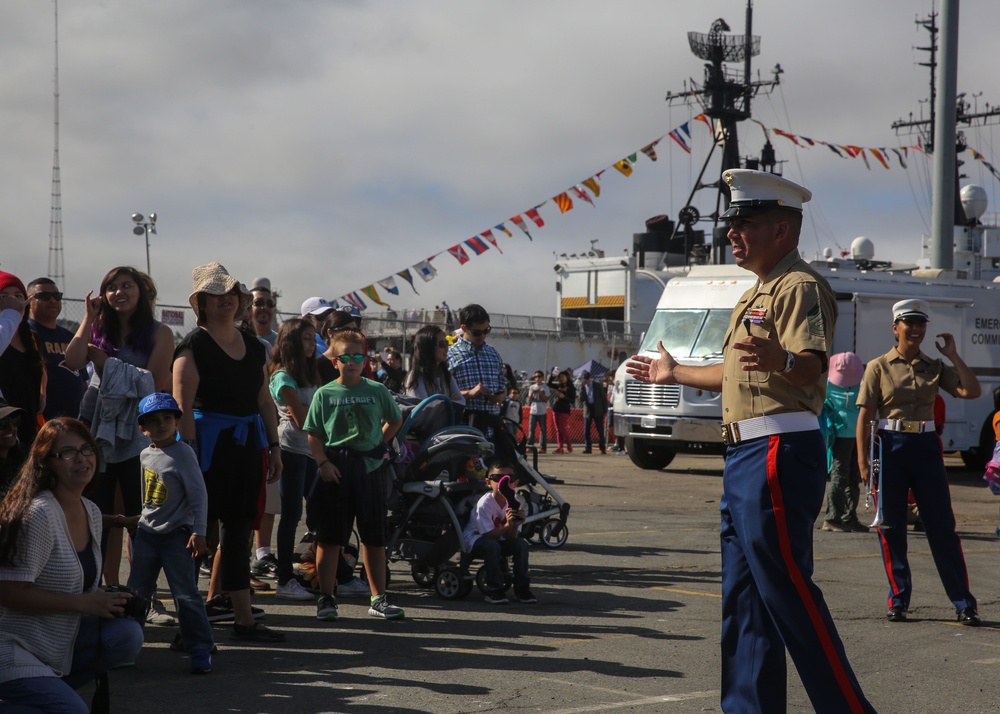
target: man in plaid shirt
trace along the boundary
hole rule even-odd
[[[489,313],[479,304],[471,304],[462,308],[459,313],[462,335],[448,350],[448,367],[466,401],[465,413],[469,424],[482,430],[491,440],[500,424],[500,407],[506,399],[506,384],[502,360],[498,352],[486,343],[486,337],[491,330]]]

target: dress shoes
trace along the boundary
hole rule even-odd
[[[977,627],[981,625],[981,619],[976,609],[972,607],[968,607],[959,612],[957,619],[960,624],[967,626]]]
[[[886,617],[889,622],[901,622],[906,621],[906,616],[904,608],[900,606],[890,607],[887,613]]]

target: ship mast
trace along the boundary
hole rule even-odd
[[[696,191],[703,188],[717,189],[715,212],[705,218],[713,223],[712,263],[725,263],[727,228],[719,226],[719,215],[729,206],[730,196],[728,185],[718,179],[707,184],[702,181],[715,148],[720,144],[722,148],[720,176],[726,169],[742,167],[767,170],[775,169],[774,150],[767,139],[760,159],[748,158],[742,163],[738,138],[738,124],[751,118],[751,100],[762,90],[770,91],[779,84],[782,71],[779,64],[772,70],[773,80],[754,79],[752,73],[752,57],[760,54],[760,37],[752,34],[752,0],[747,0],[746,25],[744,35],[727,34],[731,27],[721,18],[714,20],[708,33],[688,32],[688,41],[693,54],[706,61],[704,81],[700,86],[690,79],[690,89],[679,93],[668,92],[666,99],[669,103],[700,104],[702,113],[715,125],[715,140],[686,204],[678,214],[678,223],[675,233],[683,226],[687,236],[692,234],[691,226],[702,218],[691,202]],[[727,67],[725,63],[741,63],[743,72]],[[686,248],[691,248],[691,243],[687,242]]]
[[[927,30],[930,36],[929,46],[915,49],[929,53],[929,61],[917,63],[930,69],[929,119],[914,119],[912,111],[908,120],[898,120],[890,126],[899,134],[917,134],[926,152],[934,157],[934,184],[932,198],[932,231],[929,255],[931,268],[953,269],[955,227],[969,224],[959,198],[960,167],[964,163],[956,157],[967,149],[965,134],[957,129],[958,125],[984,125],[992,117],[1000,117],[1000,107],[990,107],[987,103],[985,111],[970,111],[970,105],[957,90],[958,0],[941,0],[941,14],[933,12],[925,19],[917,20],[916,24]],[[941,57],[941,72],[937,72],[939,53]],[[940,27],[937,21],[939,17],[943,18]],[[939,36],[941,41],[940,51],[938,44]]]

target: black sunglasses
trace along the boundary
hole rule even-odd
[[[63,297],[64,293],[56,291],[56,292],[43,291],[41,292],[37,292],[30,296],[31,297],[44,302],[47,302],[52,300],[61,301]]]
[[[469,334],[473,337],[477,338],[482,336],[487,335],[491,332],[492,328],[488,327],[481,330],[476,329],[474,330],[470,330]]]
[[[21,414],[13,414],[0,419],[0,429],[4,429],[12,427],[17,428],[21,422]]]
[[[272,308],[276,307],[276,302],[272,300],[268,299],[255,299],[253,302],[253,306],[258,307],[263,307]]]

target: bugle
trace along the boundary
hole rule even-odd
[[[869,456],[869,477],[867,483],[865,510],[868,511],[874,498],[876,509],[875,518],[868,528],[877,529],[884,529],[890,527],[884,524],[882,490],[882,464],[883,456],[882,441],[878,431],[878,421],[873,419],[870,423]]]

